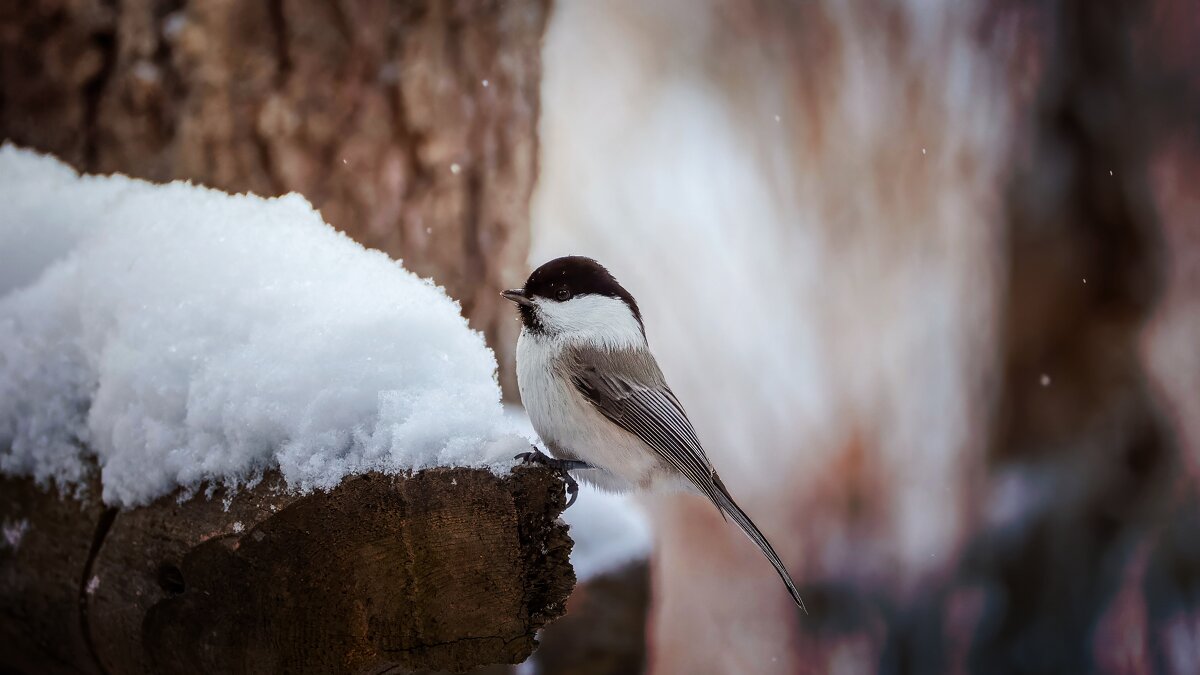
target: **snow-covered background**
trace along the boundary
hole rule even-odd
[[[494,355],[443,291],[379,252],[366,249],[330,227],[302,196],[271,199],[225,193],[182,183],[159,186],[122,177],[81,177],[54,159],[5,146],[0,155],[0,371],[0,470],[78,487],[98,465],[106,503],[124,506],[144,504],[181,486],[193,490],[205,481],[234,486],[277,466],[290,484],[302,489],[334,487],[344,475],[371,470],[396,472],[436,465],[507,465],[526,444],[502,410]]]

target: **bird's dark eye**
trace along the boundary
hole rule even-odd
[[[557,300],[561,301],[565,301],[571,298],[571,290],[564,288],[558,290],[556,294]]]

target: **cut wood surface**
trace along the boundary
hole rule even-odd
[[[519,467],[506,478],[475,468],[431,469],[406,478],[371,474],[350,478],[332,491],[300,495],[284,490],[278,475],[235,494],[162,499],[147,507],[117,512],[89,499],[66,497],[22,479],[0,478],[0,645],[0,670],[46,673],[268,673],[392,672],[413,669],[461,670],[485,664],[521,662],[534,650],[536,630],[562,614],[575,578],[568,559],[571,543],[559,514],[565,504],[561,479],[539,467]]]

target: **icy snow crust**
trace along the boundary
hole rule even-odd
[[[157,185],[124,177],[81,177],[56,160],[7,146],[0,153],[0,471],[79,487],[98,463],[106,502],[121,506],[144,504],[181,486],[189,493],[205,481],[232,486],[255,480],[265,468],[278,467],[290,485],[306,490],[333,487],[346,475],[372,470],[394,473],[436,465],[504,466],[526,445],[503,415],[493,355],[440,288],[421,280],[378,251],[367,250],[327,225],[305,199],[295,194],[276,199],[225,193],[181,183]]]

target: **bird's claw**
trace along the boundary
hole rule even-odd
[[[514,458],[526,463],[534,463],[543,465],[558,471],[564,480],[569,498],[564,510],[574,504],[577,498],[579,489],[578,483],[568,472],[573,469],[591,468],[587,463],[576,460],[564,460],[551,457],[535,448],[533,450],[515,455]]]
[[[536,449],[535,450],[518,454],[514,456],[514,459],[520,460],[524,463],[535,463],[544,464],[551,458]]]
[[[565,470],[561,473],[565,482],[568,496],[568,500],[563,510],[565,510],[571,507],[575,502],[577,498],[579,489],[578,482]]]

